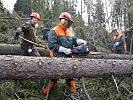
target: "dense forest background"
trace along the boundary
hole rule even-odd
[[[14,40],[13,37],[16,28],[29,19],[30,14],[33,12],[38,12],[41,16],[41,20],[39,24],[38,31],[39,35],[38,36],[43,42],[41,30],[42,28],[46,28],[50,29],[55,26],[58,22],[58,16],[62,11],[66,11],[70,12],[73,18],[74,22],[72,26],[72,29],[76,36],[79,38],[85,39],[88,43],[91,51],[97,51],[109,53],[109,45],[112,44],[113,38],[112,39],[113,34],[111,32],[111,28],[115,27],[119,29],[122,33],[132,27],[133,27],[133,0],[94,0],[80,0],[80,5],[77,0],[17,0],[14,6],[14,11],[10,12],[5,8],[3,7],[3,3],[0,1],[0,43],[15,44],[19,44],[19,41]],[[125,77],[119,78],[116,77],[117,83],[118,83],[119,91],[116,90],[115,84],[112,78],[90,78],[86,80],[86,85],[88,92],[93,100],[133,100],[133,79]],[[17,81],[16,95],[15,98],[22,100],[38,100],[42,97],[40,91],[46,79],[41,80],[21,80]],[[0,100],[11,100],[14,84],[14,80],[0,80]],[[58,88],[55,95],[50,95],[51,100],[62,100],[61,98],[63,83],[62,81],[59,81],[59,85],[57,85]],[[81,100],[85,100],[85,97],[82,91],[81,84],[81,80],[76,80],[76,84]],[[87,12],[87,22],[83,18],[83,13]],[[76,10],[80,7],[80,11]]]

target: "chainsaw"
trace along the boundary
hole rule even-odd
[[[87,45],[83,44],[82,45],[75,47],[73,47],[72,52],[72,56],[73,54],[76,55],[86,55],[90,53],[89,48]]]

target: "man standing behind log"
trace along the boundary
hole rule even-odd
[[[38,41],[36,39],[37,35],[36,30],[36,26],[40,19],[40,15],[37,13],[35,12],[30,15],[31,19],[31,20],[27,22],[20,27],[17,28],[16,33],[14,37],[14,39],[18,39],[20,34],[21,34],[22,31],[24,33],[23,36],[24,39],[22,39],[21,46],[21,55],[26,56],[40,56],[40,55],[37,50],[36,47],[36,46],[29,42],[28,42],[24,40],[28,40],[31,41],[35,43]]]
[[[125,40],[125,36],[124,35],[119,33],[117,29],[112,29],[112,33],[114,33],[114,42],[112,50],[115,51],[116,51],[117,54],[123,54],[127,53],[126,43]]]
[[[86,41],[81,39],[76,39],[76,38],[71,32],[69,29],[69,28],[73,22],[71,15],[67,12],[62,12],[59,17],[60,21],[60,23],[51,30],[48,35],[48,44],[50,51],[50,56],[53,57],[73,57],[71,56],[72,52],[72,49],[74,45],[78,45],[85,44],[86,46]],[[74,79],[66,79],[66,83],[68,87],[69,87],[71,92],[74,93],[76,92],[75,84],[74,83]],[[57,79],[52,79],[50,83],[50,89],[52,88],[55,83],[56,83],[58,79],[56,80]],[[48,83],[45,88],[43,89],[43,93],[45,96],[48,92]]]

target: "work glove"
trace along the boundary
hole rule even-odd
[[[116,48],[119,44],[119,42],[116,42],[113,46],[113,48]]]
[[[77,39],[77,43],[78,45],[82,45],[82,44],[86,45],[88,43],[86,41],[81,39]]]
[[[14,36],[14,39],[18,39],[20,34],[20,32],[16,32]]]
[[[70,49],[68,49],[64,47],[60,46],[58,52],[62,52],[66,54],[67,55],[71,54],[72,52],[72,50]]]

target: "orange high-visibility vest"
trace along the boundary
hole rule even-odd
[[[114,39],[114,40],[117,39],[122,38],[120,37],[124,35],[123,34],[119,34],[116,36],[115,34]],[[123,45],[125,49],[126,54],[127,52],[127,48],[126,41],[124,41],[124,45]]]
[[[59,24],[52,29],[56,34],[58,36],[72,36],[72,35],[71,31],[67,28],[68,29],[64,29],[64,26],[60,24]],[[50,57],[53,57],[54,55],[54,51],[52,50],[50,50]]]

